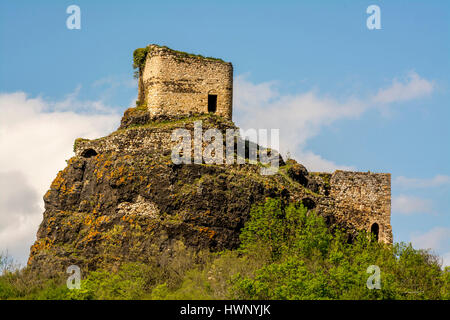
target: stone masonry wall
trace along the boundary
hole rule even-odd
[[[113,152],[124,154],[139,154],[152,153],[171,157],[172,149],[180,143],[180,139],[176,140],[172,140],[172,134],[175,129],[185,129],[190,132],[191,142],[191,155],[194,156],[194,120],[189,120],[193,118],[185,118],[178,120],[172,121],[165,123],[158,123],[154,126],[142,126],[134,128],[119,130],[105,137],[93,140],[85,139],[76,139],[74,146],[74,151],[76,156],[86,156],[87,151],[91,150],[98,154]],[[213,117],[206,115],[202,116],[198,116],[198,120],[202,126],[200,131],[202,134],[207,130],[212,128],[217,129],[224,134],[223,144],[227,143],[225,138],[227,129],[235,129],[240,140],[238,129],[231,121],[222,120],[218,120],[218,117]],[[202,141],[202,152],[208,143]]]
[[[393,243],[392,229],[390,224],[391,204],[391,175],[383,173],[350,172],[337,170],[330,176],[330,197],[334,200],[335,210],[334,214],[336,219],[354,229],[370,231],[373,224],[376,223],[379,227],[379,234],[378,238],[380,242]]]
[[[231,120],[232,116],[232,103],[233,69],[232,64],[218,59],[201,57],[178,52],[165,47],[150,44],[144,69],[142,73],[142,79],[145,100],[152,118],[163,116],[169,117],[177,115],[188,115],[192,113],[208,113],[208,94],[217,95],[217,114]]]

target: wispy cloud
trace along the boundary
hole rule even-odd
[[[320,171],[332,171],[336,169],[355,169],[350,165],[339,165],[316,154],[307,149],[307,141],[314,137],[325,127],[338,120],[345,119],[357,119],[369,109],[376,109],[384,113],[391,103],[400,102],[423,97],[432,93],[434,87],[432,82],[422,78],[416,72],[410,72],[404,82],[394,80],[390,86],[379,90],[376,94],[366,97],[350,96],[345,99],[339,99],[321,94],[316,90],[290,95],[281,95],[277,89],[277,81],[255,84],[247,80],[246,76],[236,76],[235,83],[234,106],[238,115],[237,124],[244,129],[251,128],[280,128],[280,150],[283,155],[289,152],[310,169]]]
[[[403,81],[399,81],[398,79],[394,79],[389,87],[384,89],[380,89],[376,95],[372,98],[372,102],[376,103],[387,104],[397,102],[401,102],[411,100],[423,97],[429,95],[433,92],[434,88],[434,83],[425,79],[420,77],[415,71],[411,71]]]
[[[418,248],[428,249],[429,248],[439,250],[437,249],[442,249],[450,243],[450,228],[442,227],[437,227],[432,229],[425,233],[417,235],[413,235],[411,238],[411,242]]]
[[[50,112],[72,112],[80,114],[94,114],[92,113],[101,114],[109,114],[114,113],[113,108],[107,105],[101,100],[82,100],[78,97],[83,86],[79,85],[75,89],[74,91],[66,95],[66,96],[63,100],[54,102],[50,101],[45,101],[45,111]]]
[[[399,176],[393,179],[393,185],[400,188],[409,189],[414,189],[429,188],[438,187],[450,184],[450,176],[444,175],[436,175],[435,177],[428,179],[408,178],[403,176]]]
[[[113,75],[102,78],[97,80],[92,83],[92,86],[96,88],[102,87],[106,87],[111,89],[115,89],[119,87],[124,86],[130,88],[137,88],[138,85],[137,80],[131,77],[127,74],[128,75],[117,76],[113,76]]]
[[[411,241],[414,246],[421,249],[431,249],[436,252],[443,252],[442,256],[444,266],[450,266],[450,228],[444,227],[436,227],[422,234],[411,235]]]
[[[432,204],[430,200],[412,196],[404,195],[400,195],[392,197],[392,210],[394,214],[398,213],[407,215],[419,213],[432,213]]]

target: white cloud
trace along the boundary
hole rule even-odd
[[[126,94],[127,95],[131,94],[135,91],[137,94],[138,81],[132,77],[128,74],[124,74],[122,75],[111,75],[100,79],[93,82],[91,86],[92,89],[95,90],[96,95],[103,101],[114,101],[122,95]],[[136,99],[135,99],[128,105],[134,106]]]
[[[117,75],[112,75],[104,77],[93,82],[92,85],[94,87],[107,87],[113,89],[123,86],[131,88],[136,88],[138,87],[138,83],[137,79],[130,77],[129,74],[125,74],[127,75],[115,76]]]
[[[94,113],[103,114],[110,114],[112,109],[111,107],[104,104],[102,100],[88,101],[90,100],[79,100],[78,96],[81,90],[81,85],[79,85],[73,92],[68,94],[64,100],[55,102],[46,102],[45,109],[39,111],[56,112],[54,111],[63,112],[75,112],[81,114],[86,113],[90,114]]]
[[[302,94],[281,96],[275,87],[275,82],[269,82],[258,84],[254,84],[246,80],[245,76],[238,76],[235,80],[234,105],[239,116],[236,118],[237,125],[244,129],[255,128],[280,129],[280,152],[285,155],[288,151],[300,162],[307,165],[307,169],[321,171],[331,171],[338,169],[350,168],[350,166],[341,166],[327,160],[304,149],[306,142],[319,133],[322,126],[329,124],[340,118],[355,117],[362,113],[364,108],[357,100],[351,100],[342,104],[332,99],[318,96],[317,92],[307,92]]]
[[[354,171],[358,170],[353,166],[339,165],[329,160],[327,160],[320,156],[309,151],[301,151],[296,154],[299,160],[301,158],[301,163],[307,168],[313,168],[314,171],[321,172],[328,172],[336,170],[341,170]]]
[[[418,98],[431,93],[433,89],[433,84],[411,71],[405,83],[401,83],[395,80],[389,88],[380,90],[374,97],[350,97],[342,101],[332,97],[321,95],[315,90],[293,95],[281,95],[276,88],[276,82],[267,82],[255,84],[247,80],[245,76],[236,76],[234,87],[234,104],[237,116],[236,123],[243,129],[256,128],[276,128],[280,129],[280,151],[284,156],[288,151],[300,162],[306,164],[308,169],[316,171],[333,171],[337,169],[354,169],[353,166],[337,164],[307,150],[307,141],[318,134],[322,128],[338,120],[345,119],[356,119],[371,108],[375,108],[382,112],[386,111],[386,104]]]
[[[0,149],[2,153],[0,160],[0,252],[8,250],[11,255],[22,263],[26,260],[30,246],[33,241],[44,210],[42,198],[58,171],[65,167],[65,160],[73,155],[73,141],[79,137],[93,138],[102,136],[112,131],[118,126],[120,118],[118,114],[110,112],[111,108],[106,107],[101,101],[78,101],[77,96],[78,89],[64,100],[57,102],[46,101],[42,98],[32,98],[21,92],[0,94],[0,108],[2,115],[0,119]],[[87,113],[88,109],[95,113]]]
[[[445,248],[444,247],[449,245],[450,237],[450,228],[442,227],[436,227],[423,234],[417,235],[412,236],[411,241],[416,248],[429,249],[433,249],[437,250]]]
[[[392,212],[397,213],[408,215],[416,213],[432,213],[432,208],[431,201],[427,199],[423,199],[418,197],[402,195],[392,197]]]
[[[37,227],[42,219],[42,214],[43,210],[39,204],[41,198],[36,191],[21,172],[0,172],[0,190],[1,194],[0,201],[0,252],[7,252],[13,255],[14,259],[18,260],[22,263],[26,260],[29,250],[31,244],[37,231]]]
[[[402,83],[396,79],[394,79],[390,87],[384,89],[380,89],[376,95],[372,99],[373,102],[376,103],[386,104],[411,100],[429,95],[433,92],[434,88],[434,83],[422,78],[415,72],[411,71],[408,75],[406,80]]]
[[[443,259],[443,266],[450,266],[450,228],[446,227],[436,227],[422,234],[414,235],[411,238],[411,242],[414,247],[422,249],[432,249],[435,253],[444,252],[440,255]]]
[[[406,178],[408,177],[400,176],[397,177],[392,181],[395,186],[407,189],[412,189],[427,188],[438,187],[443,185],[450,184],[450,176],[444,175],[436,175],[435,177],[428,179]]]

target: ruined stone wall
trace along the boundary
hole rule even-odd
[[[354,229],[371,231],[371,227],[376,223],[379,227],[379,241],[387,243],[392,243],[392,229],[390,224],[391,204],[391,175],[383,173],[350,172],[337,170],[330,176],[330,196],[334,201],[335,211],[334,215],[336,220]]]
[[[105,137],[93,140],[85,139],[77,139],[74,144],[74,151],[76,156],[84,156],[91,150],[98,154],[113,152],[124,154],[138,154],[153,153],[166,156],[170,156],[174,147],[180,144],[180,139],[172,139],[173,132],[177,129],[185,129],[190,132],[191,144],[191,155],[194,156],[194,133],[195,119],[188,117],[172,121],[156,122],[153,125],[136,127],[127,129],[119,130]],[[238,137],[240,133],[233,123],[211,115],[197,116],[196,120],[200,122],[201,126],[198,130],[202,134],[207,130],[212,128],[217,129],[224,135],[223,141],[225,149],[226,130],[231,129],[236,130]],[[208,143],[202,140],[202,152]]]
[[[208,113],[208,94],[217,95],[217,109],[215,113],[231,120],[232,116],[232,99],[233,71],[232,64],[218,59],[202,57],[183,53],[155,45],[150,45],[142,75],[142,79],[145,101],[152,117],[188,115],[192,113]]]

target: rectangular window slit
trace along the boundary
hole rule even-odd
[[[208,94],[208,112],[213,113],[215,113],[217,109],[217,95]]]

